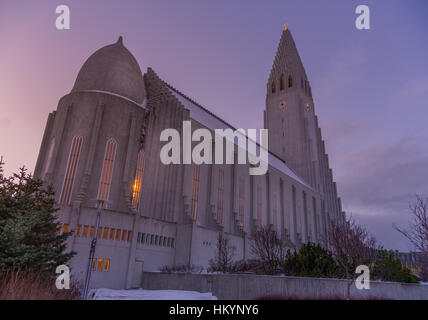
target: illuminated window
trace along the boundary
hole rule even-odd
[[[239,205],[238,214],[240,228],[244,226],[245,198],[245,182],[244,178],[240,178],[239,181]]]
[[[132,188],[132,203],[133,207],[137,210],[139,209],[140,200],[141,196],[142,188],[143,170],[144,166],[144,153],[142,149],[138,154],[136,171],[135,176],[134,182]]]
[[[100,239],[101,239],[102,233],[102,227],[99,227],[97,231],[97,238]]]
[[[82,235],[83,237],[87,237],[88,233],[88,225],[84,225],[83,230],[83,234]]]
[[[78,225],[76,231],[76,236],[80,236],[81,226],[82,225]]]
[[[62,224],[57,224],[57,228],[56,235],[60,235],[61,234]]]
[[[64,231],[64,233],[68,233],[69,231],[69,224],[65,224],[64,227],[63,233]]]
[[[102,200],[108,200],[111,183],[113,169],[117,145],[116,141],[111,138],[107,142],[105,152],[103,166],[101,174],[99,186],[97,199]]]
[[[272,83],[272,88],[271,86],[272,92],[273,93],[275,93],[276,89],[275,85],[276,84]]]
[[[103,259],[98,259],[97,262],[97,271],[102,271],[103,261]]]
[[[110,263],[110,259],[105,259],[104,262],[104,271],[106,271],[106,273],[109,269]]]
[[[222,224],[223,216],[223,207],[224,187],[224,170],[223,168],[219,168],[219,174],[218,191],[218,195],[217,214],[217,220],[219,224]]]
[[[131,241],[132,231],[128,231],[127,241],[130,242]]]
[[[95,270],[96,268],[96,263],[97,259],[95,258],[93,258],[92,265],[92,270]]]
[[[122,230],[122,234],[121,239],[123,241],[125,241],[126,237],[126,233],[127,231],[126,230]]]
[[[198,165],[194,165],[194,167],[192,179],[192,190],[191,211],[191,217],[195,220],[196,220],[198,204],[199,186],[200,171],[200,167]]]
[[[288,86],[289,88],[293,86],[293,81],[291,76],[289,76],[288,79]]]
[[[284,88],[284,74],[282,74],[280,78],[280,90],[282,91]]]
[[[120,240],[121,229],[117,229],[116,232],[115,240]]]
[[[113,228],[111,229],[110,230],[109,239],[112,240],[114,240],[115,229]]]
[[[108,228],[105,227],[103,233],[103,239],[107,239],[108,237]]]
[[[70,151],[63,183],[60,199],[60,204],[64,204],[66,205],[70,203],[70,197],[73,185],[79,157],[83,139],[83,137],[79,136],[75,136],[72,140]]]
[[[89,237],[91,237],[91,239],[94,235],[95,230],[94,226],[91,226],[90,229]]]

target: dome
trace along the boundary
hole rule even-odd
[[[144,83],[142,74],[138,63],[132,54],[122,43],[122,37],[119,37],[118,41],[114,44],[106,46],[98,50],[88,58],[80,70],[71,93],[80,91],[93,90],[105,91],[122,96],[141,104],[144,97]]]

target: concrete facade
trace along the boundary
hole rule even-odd
[[[165,265],[181,265],[188,264],[206,266],[215,253],[218,234],[223,233],[229,236],[236,249],[235,260],[251,258],[251,238],[258,226],[272,225],[290,248],[298,248],[307,241],[318,242],[327,234],[330,220],[344,218],[314,111],[302,111],[302,103],[313,102],[308,83],[305,92],[292,87],[272,93],[270,84],[284,70],[297,78],[304,75],[303,67],[289,32],[284,30],[269,82],[266,101],[265,124],[269,132],[269,169],[265,175],[255,176],[248,175],[249,165],[243,164],[179,164],[163,165],[160,160],[160,133],[167,128],[173,128],[181,132],[185,120],[191,121],[192,130],[205,127],[214,135],[214,129],[234,128],[159,78],[151,68],[143,75],[134,57],[124,46],[121,38],[116,43],[100,49],[87,60],[80,71],[72,91],[59,100],[57,109],[49,115],[34,174],[55,188],[58,207],[59,232],[74,231],[69,239],[68,248],[78,253],[71,262],[72,274],[82,279],[87,266],[91,236],[97,232],[98,239],[91,283],[91,287],[124,288],[134,287],[141,282],[142,271],[154,271]],[[94,230],[98,199],[106,200],[99,231]],[[278,116],[276,102],[287,99],[287,106],[282,114]],[[279,136],[285,130],[288,138],[284,139]]]

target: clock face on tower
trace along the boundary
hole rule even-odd
[[[282,110],[280,111],[284,110],[287,104],[285,101],[281,100],[278,106],[277,105],[278,110]]]

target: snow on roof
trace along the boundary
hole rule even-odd
[[[192,118],[211,130],[220,129],[225,129],[229,128],[235,131],[236,129],[231,125],[205,108],[194,101],[167,83],[165,82],[166,86],[185,108],[189,110]],[[284,161],[273,153],[268,150],[268,157],[269,165],[273,167],[288,176],[292,178],[311,190],[315,191],[311,186],[298,176],[288,167]],[[257,144],[258,147],[262,148],[258,143]]]

